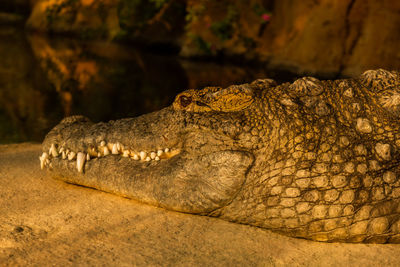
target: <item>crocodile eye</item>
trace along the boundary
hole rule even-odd
[[[193,98],[190,98],[192,97],[182,96],[179,98],[180,104],[183,107],[187,107],[190,103],[191,105],[192,99]]]

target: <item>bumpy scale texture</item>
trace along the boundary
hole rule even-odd
[[[400,77],[398,71],[368,70],[358,78],[329,81],[323,81],[310,77],[301,78],[292,83],[277,85],[272,79],[256,80],[250,84],[236,85],[225,88],[208,87],[201,90],[188,90],[179,94],[171,107],[136,118],[106,123],[94,124],[82,117],[67,118],[48,134],[43,144],[44,156],[40,160],[57,178],[115,193],[169,209],[217,217],[234,222],[258,226],[288,235],[320,241],[341,242],[400,243],[400,135],[399,131],[400,105]],[[51,150],[52,145],[57,152],[67,150],[93,155],[78,173],[75,160],[63,159]],[[123,144],[124,148],[106,154],[103,141],[109,144]],[[139,157],[161,149],[160,158]]]

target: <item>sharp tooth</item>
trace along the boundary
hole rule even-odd
[[[68,154],[68,160],[72,160],[75,159],[76,153],[72,151]]]
[[[70,151],[69,149],[66,149],[65,153],[67,154],[65,155],[68,155]]]
[[[50,154],[54,157],[57,157],[59,155],[57,151],[57,149],[56,149],[54,144],[52,144],[50,148],[49,153]]]
[[[99,146],[98,149],[97,157],[102,157],[104,153],[104,151],[106,147],[102,146]]]
[[[158,150],[157,152],[157,156],[160,156],[164,153],[163,150]]]
[[[106,144],[106,142],[105,141],[101,141],[100,144],[100,146],[105,146]]]
[[[64,151],[62,151],[61,155],[62,153],[62,159],[66,159],[67,155],[66,157],[66,152]]]
[[[83,167],[86,159],[86,155],[84,153],[80,152],[78,152],[77,155],[77,161],[76,159],[77,168],[78,172],[82,172],[83,171]]]
[[[159,156],[156,156],[155,159],[157,161],[161,160],[160,159]]]
[[[59,153],[61,153],[65,151],[64,147],[62,147],[59,149]]]
[[[114,154],[118,154],[119,152],[118,153],[118,148],[117,144],[113,144],[112,148],[112,152],[110,153]]]
[[[135,160],[139,160],[139,156],[136,154],[135,154],[131,157]]]
[[[152,159],[150,157],[146,157],[145,160],[146,161],[150,161]]]
[[[166,151],[166,153],[170,151],[170,149],[169,148],[165,148],[164,151],[165,153]]]
[[[122,151],[122,147],[120,143],[116,143],[118,153],[120,151]]]
[[[155,159],[156,155],[156,153],[155,152],[151,152],[150,155],[150,156],[151,159]]]
[[[40,158],[39,156],[40,161],[40,165],[41,169],[44,169],[45,165],[45,162],[48,157],[48,155],[45,151],[41,156]]]
[[[90,155],[88,154],[90,153],[86,154],[86,161],[89,161],[90,159]]]
[[[108,147],[108,148],[111,152],[114,145],[113,143],[108,143],[106,147]]]
[[[39,156],[40,164],[41,169],[43,169],[44,166],[42,166],[42,156],[43,155]]]
[[[123,155],[121,156],[125,157],[129,157],[130,152],[128,151],[130,150],[124,150],[123,153]]]
[[[103,152],[104,156],[111,154],[110,153],[109,149],[107,148],[109,147],[104,147],[104,151]]]
[[[98,152],[97,152],[96,148],[92,147],[91,147],[87,149],[88,154],[92,157],[96,157]]]
[[[142,150],[139,154],[141,160],[144,160],[146,158],[147,154],[147,153],[143,151]]]

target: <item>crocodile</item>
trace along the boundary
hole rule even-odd
[[[400,106],[400,72],[379,69],[366,71],[357,78],[330,80],[321,80],[311,77],[298,78],[295,82],[278,84],[272,79],[259,79],[247,84],[233,85],[226,88],[206,87],[200,90],[190,89],[177,95],[172,105],[161,110],[134,118],[127,118],[114,121],[94,123],[84,116],[74,116],[65,118],[47,134],[43,142],[43,153],[40,157],[41,167],[49,171],[54,178],[70,183],[97,189],[173,211],[216,217],[229,221],[268,229],[285,235],[318,241],[364,243],[400,243],[400,134],[399,130]]]

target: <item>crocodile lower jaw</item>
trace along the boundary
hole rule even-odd
[[[54,158],[59,158],[70,161],[75,160],[76,162],[76,167],[78,172],[83,172],[85,163],[93,158],[100,158],[112,155],[117,155],[137,161],[147,162],[152,161],[158,161],[171,158],[180,153],[180,149],[160,148],[149,151],[139,151],[129,148],[119,143],[108,143],[102,141],[97,148],[93,147],[80,151],[73,151],[68,148],[56,144],[52,144],[48,152],[43,152],[41,156],[39,157],[41,170],[47,167],[52,168],[51,160]]]

